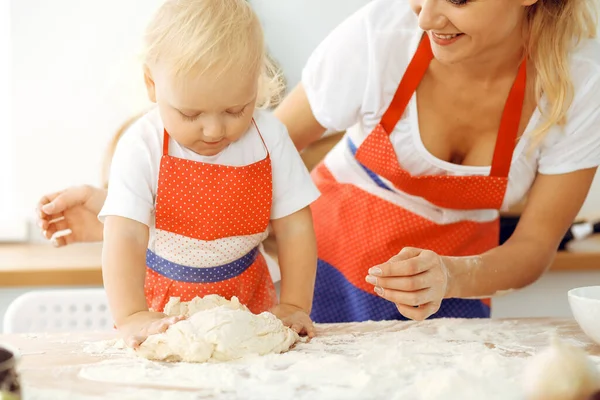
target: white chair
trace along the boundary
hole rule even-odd
[[[35,333],[60,332],[104,331],[113,329],[113,322],[108,305],[107,297],[103,288],[97,289],[42,290],[37,290],[25,293],[17,298],[9,305],[4,318],[4,333]]]

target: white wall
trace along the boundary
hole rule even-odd
[[[12,113],[10,89],[11,75],[11,49],[9,0],[0,0],[0,127],[0,153],[0,210],[10,210],[5,212],[0,211],[0,241],[19,239],[26,237],[26,232],[21,229],[20,218],[12,212],[16,205],[16,198],[10,194],[15,192],[16,184],[16,175],[13,170],[15,165],[13,153],[14,143],[14,135],[12,135]]]
[[[73,184],[84,183],[98,184],[102,155],[108,141],[121,122],[147,105],[136,59],[139,39],[148,17],[160,0],[109,0],[100,2],[73,0],[11,0],[13,54],[12,94],[14,127],[13,134],[18,203],[31,211],[41,195]]]
[[[162,0],[109,0],[99,1],[63,0],[10,0],[12,25],[12,130],[5,125],[0,130],[2,144],[13,157],[14,203],[19,210],[10,209],[11,216],[21,213],[31,216],[33,207],[42,194],[80,183],[99,184],[102,155],[110,138],[124,120],[149,105],[145,96],[140,69],[136,56],[143,29],[149,17]],[[331,28],[368,0],[251,0],[263,21],[270,51],[282,66],[291,86],[298,82],[302,66],[312,50]],[[600,214],[600,176],[584,209],[584,214]],[[0,216],[6,216],[8,208],[0,205]]]

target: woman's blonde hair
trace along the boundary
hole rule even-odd
[[[555,125],[562,126],[566,123],[566,118],[574,96],[574,90],[570,74],[569,62],[572,51],[583,40],[596,37],[597,31],[598,16],[595,0],[539,0],[529,8],[527,15],[528,20],[529,38],[527,45],[528,56],[532,61],[536,71],[535,92],[537,103],[544,117],[543,123],[532,133],[534,145],[541,142],[550,128]],[[546,101],[546,107],[542,107],[542,95]]]
[[[285,85],[282,75],[273,60],[268,56],[262,27],[256,14],[246,0],[166,0],[156,13],[146,29],[144,59],[145,64],[151,66],[160,61],[164,65],[177,77],[193,74],[200,74],[208,72],[236,71],[240,73],[257,71],[259,82],[257,106],[263,108],[274,107],[281,101]]]

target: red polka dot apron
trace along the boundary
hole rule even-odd
[[[147,268],[146,272],[145,291],[148,307],[155,311],[162,311],[171,296],[180,297],[182,301],[188,301],[197,296],[217,294],[229,299],[234,295],[253,312],[258,313],[268,310],[276,303],[276,293],[266,262],[258,247],[267,234],[272,202],[272,177],[270,156],[265,144],[266,157],[262,160],[246,166],[230,166],[198,162],[169,156],[169,135],[165,130],[156,201],[155,230],[146,257]],[[254,123],[253,128],[261,135]]]
[[[405,319],[397,310],[394,304],[376,295],[373,286],[364,281],[370,267],[387,261],[404,247],[426,248],[441,255],[464,256],[480,254],[498,245],[499,237],[499,219],[487,222],[463,221],[447,224],[439,224],[372,194],[352,184],[338,182],[323,161],[311,174],[322,195],[312,206],[318,245],[319,259],[312,316],[315,322],[339,322]],[[525,62],[521,66],[506,103],[495,147],[490,176],[412,175],[402,168],[389,137],[415,92],[433,57],[429,39],[425,35],[410,63],[389,107],[379,123],[358,149],[347,136],[348,150],[376,186],[392,191],[388,184],[405,193],[422,198],[438,208],[466,210],[500,209],[506,191],[510,166],[517,137],[525,90],[526,77]],[[490,317],[489,300],[445,299],[439,311],[433,317],[461,317],[465,318]]]

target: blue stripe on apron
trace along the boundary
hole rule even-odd
[[[311,318],[317,323],[357,322],[372,320],[407,320],[398,311],[393,303],[378,296],[364,291],[352,285],[341,272],[329,264],[319,259],[318,263],[317,276]],[[453,318],[490,318],[490,308],[479,300],[455,299],[445,299],[442,303],[440,310],[430,318],[443,318],[451,316]]]
[[[389,191],[393,190],[385,184],[378,175],[368,168],[356,160],[357,162],[367,174],[374,182],[378,186]],[[349,137],[347,137],[347,143],[352,155],[355,156],[357,151],[357,148]]]
[[[146,255],[146,261],[148,268],[172,280],[190,283],[213,283],[222,281],[233,278],[240,275],[250,267],[256,259],[259,253],[258,247],[254,247],[250,252],[238,259],[228,264],[213,267],[203,268],[190,267],[178,264],[164,259],[148,249]]]

